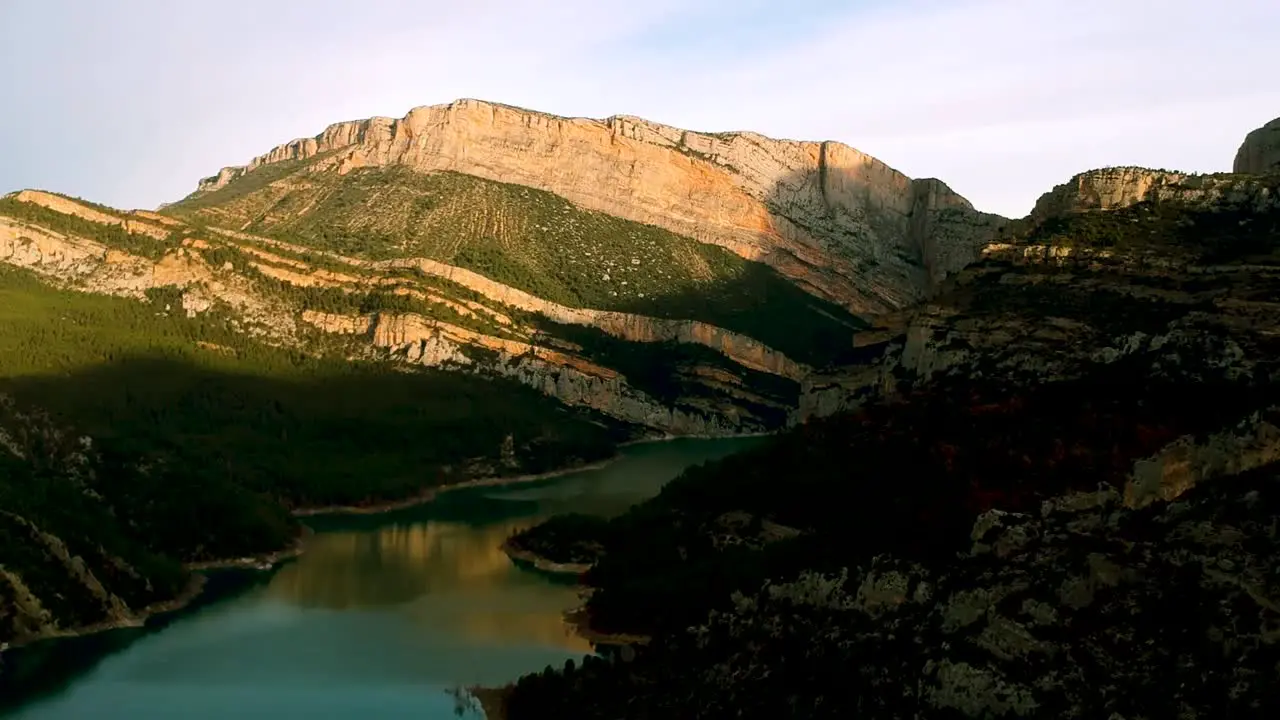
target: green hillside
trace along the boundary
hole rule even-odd
[[[55,290],[21,271],[0,268],[0,441],[0,564],[8,575],[0,575],[0,643],[23,633],[14,611],[21,596],[11,580],[16,576],[64,628],[100,621],[106,611],[103,603],[60,562],[44,532],[83,558],[107,590],[135,608],[172,596],[184,579],[178,562],[239,556],[282,548],[296,531],[286,507],[369,503],[406,498],[441,483],[494,473],[536,472],[606,457],[623,433],[523,386],[503,381],[434,371],[407,371],[377,362],[322,358],[260,344],[229,328],[227,319],[207,314],[194,320],[166,310],[163,298],[151,303]],[[503,463],[501,446],[509,435],[515,449],[515,463]]]
[[[751,336],[799,360],[822,365],[847,348],[860,321],[836,305],[814,298],[763,264],[747,261],[729,252],[662,229],[579,208],[553,193],[449,172],[426,174],[403,168],[363,168],[339,175],[296,162],[266,165],[213,192],[195,196],[165,208],[166,213],[192,221],[243,230],[306,246],[369,259],[424,257],[464,267],[554,302],[571,306],[623,311],[668,318],[701,320]]]

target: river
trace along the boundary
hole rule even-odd
[[[301,557],[267,573],[225,572],[212,575],[205,599],[187,610],[153,620],[147,627],[37,645],[13,654],[0,694],[10,695],[5,720],[161,719],[205,720],[304,717],[310,720],[362,718],[432,720],[484,717],[477,709],[462,708],[449,690],[468,685],[501,685],[525,673],[593,652],[591,646],[567,629],[561,614],[579,602],[572,584],[514,566],[498,547],[506,537],[553,514],[572,511],[613,515],[652,495],[685,467],[747,448],[757,438],[677,441],[629,445],[611,465],[533,483],[447,492],[427,505],[375,516],[309,518],[315,532]]]

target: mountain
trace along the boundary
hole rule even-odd
[[[46,192],[24,191],[0,200],[0,259],[99,291],[136,296],[151,288],[178,287],[189,312],[224,306],[273,342],[296,345],[313,332],[358,338],[372,351],[407,363],[514,378],[574,406],[587,407],[656,433],[712,435],[767,431],[782,426],[798,402],[801,380],[813,370],[848,360],[853,334],[866,326],[863,314],[909,305],[968,260],[1003,219],[976,211],[937,180],[914,181],[845,145],[772,140],[752,133],[697,134],[624,116],[601,121],[563,118],[465,99],[448,105],[414,109],[402,120],[379,118],[331,126],[315,138],[286,143],[240,168],[227,168],[200,183],[198,191],[156,213],[118,211]]]
[[[366,508],[425,497],[442,485],[557,470],[607,458],[621,440],[669,435],[726,435],[777,430],[793,416],[810,373],[858,359],[851,340],[875,313],[914,304],[975,256],[982,239],[1005,221],[979,212],[937,180],[913,180],[844,145],[773,140],[751,133],[694,133],[631,118],[569,119],[468,100],[388,118],[341,124],[206,179],[191,196],[155,211],[121,210],[39,189],[0,196],[0,603],[0,645],[140,621],[152,612],[180,604],[199,588],[192,570],[225,561],[253,564],[289,551],[301,530],[290,512],[330,506]]]
[[[1263,126],[1249,133],[1239,149],[1233,164],[1233,172],[1260,174],[1280,172],[1280,118],[1276,118]]]
[[[875,159],[840,143],[776,140],[749,132],[699,133],[620,115],[601,120],[561,117],[466,98],[447,105],[414,108],[403,119],[379,118],[334,124],[317,136],[280,145],[243,167],[229,167],[202,181],[196,193],[168,211],[198,210],[206,198],[241,183],[213,203],[221,207],[198,215],[242,224],[246,230],[286,229],[300,215],[316,223],[333,207],[311,208],[311,202],[322,190],[307,188],[307,167],[344,176],[363,169],[403,168],[430,173],[446,171],[551,192],[584,209],[656,227],[767,265],[810,292],[864,315],[902,307],[926,296],[932,284],[970,262],[988,230],[1003,219],[979,212],[937,179],[912,180]],[[498,242],[529,242],[543,224],[496,209],[470,220],[476,233],[490,233]],[[461,211],[448,205],[448,189],[427,185],[415,196],[447,194],[423,215],[400,213],[397,221],[429,234]],[[412,249],[447,261],[462,248],[418,241]],[[347,226],[397,233],[392,223],[357,220]],[[270,181],[274,188],[239,203],[230,200]],[[557,279],[569,269],[547,263],[536,269]],[[345,200],[358,203],[363,194],[352,188]],[[375,179],[354,185],[371,193]],[[494,192],[469,185],[469,193]]]
[[[1275,521],[1280,480],[1280,339],[1280,174],[1188,174],[1138,168],[1107,168],[1080,174],[1042,196],[1030,216],[1004,225],[975,261],[917,307],[882,315],[855,337],[860,362],[809,375],[794,427],[751,451],[685,472],[653,499],[610,521],[558,517],[508,540],[512,553],[585,566],[586,604],[573,618],[597,636],[627,644],[624,651],[527,676],[503,692],[506,717],[833,717],[914,718],[1274,717],[1280,570]]]
[[[244,332],[242,317],[208,311],[188,317],[175,293],[150,288],[149,302],[52,287],[33,273],[0,266],[0,589],[0,646],[95,628],[139,623],[149,613],[183,603],[200,587],[190,568],[227,560],[252,563],[290,549],[301,530],[288,511],[301,508],[378,505],[422,496],[438,486],[487,477],[540,473],[606,459],[632,431],[597,415],[575,410],[517,382],[425,369],[409,372],[385,359],[348,360],[351,349],[336,341],[326,344],[329,355],[270,345]],[[84,258],[60,255],[67,268],[79,267]],[[86,276],[88,284],[108,276]]]

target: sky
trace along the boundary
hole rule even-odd
[[[35,186],[119,207],[148,208],[179,199],[224,165],[239,165],[287,140],[314,135],[333,122],[379,115],[401,117],[412,107],[474,97],[569,116],[633,115],[697,131],[753,130],[774,137],[845,142],[913,177],[939,177],[984,211],[1025,216],[1041,193],[1089,168],[1131,164],[1199,172],[1227,171],[1244,134],[1280,114],[1280,3],[1275,0],[443,0],[221,0],[201,3],[176,0],[0,0],[0,192]]]

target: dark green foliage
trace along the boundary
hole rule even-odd
[[[1171,322],[1193,312],[1211,309],[1213,304],[1201,298],[1171,299],[1143,297],[1124,291],[1124,281],[1116,275],[1084,269],[1074,272],[1066,282],[1054,278],[1052,272],[1034,268],[1025,271],[1029,275],[1044,275],[1047,281],[1021,284],[1005,284],[996,273],[978,279],[972,287],[972,299],[963,306],[968,312],[983,315],[1006,314],[1021,317],[1031,321],[1041,321],[1045,318],[1064,318],[1086,323],[1109,336],[1117,336],[1139,331],[1149,333],[1161,331]]]
[[[603,534],[609,525],[603,518],[579,513],[569,513],[555,516],[540,524],[515,534],[507,541],[511,547],[518,550],[532,553],[544,559],[557,563],[589,564],[599,559],[603,546]]]
[[[727,598],[730,592],[803,567],[834,569],[876,552],[892,552],[905,557],[926,558],[949,554],[966,535],[976,514],[992,506],[1015,510],[1035,509],[1042,498],[1073,489],[1092,489],[1099,482],[1121,483],[1137,459],[1179,436],[1222,426],[1265,400],[1265,394],[1244,385],[1168,386],[1142,379],[1133,363],[1118,363],[1101,376],[1022,391],[993,382],[948,381],[899,405],[873,406],[859,413],[811,422],[748,451],[685,472],[652,500],[611,521],[604,533],[592,530],[591,539],[604,538],[605,554],[587,578],[598,589],[588,603],[596,628],[609,631],[650,631],[687,625]],[[716,543],[718,518],[729,512],[742,512],[804,531],[806,535],[773,543],[758,551],[735,543]]]
[[[614,717],[640,709],[714,707],[727,714],[739,707],[742,717],[774,717],[785,708],[771,706],[766,695],[752,696],[752,686],[702,674],[714,663],[748,663],[768,668],[771,686],[809,701],[822,694],[822,711],[804,711],[804,717],[855,717],[859,693],[851,693],[837,670],[875,662],[889,679],[893,677],[892,657],[829,656],[854,629],[848,616],[814,607],[771,607],[768,636],[714,634],[691,646],[687,628],[707,623],[708,613],[735,614],[732,592],[755,593],[762,585],[795,582],[806,570],[838,575],[843,568],[864,567],[879,553],[942,568],[967,547],[974,518],[990,507],[1037,514],[1041,501],[1069,490],[1094,490],[1099,483],[1121,486],[1135,459],[1146,457],[1178,436],[1215,430],[1277,397],[1242,384],[1160,384],[1134,375],[1135,365],[1124,364],[1090,380],[1060,383],[1026,391],[967,381],[940,386],[898,404],[812,422],[754,449],[684,472],[654,499],[599,527],[574,522],[524,534],[551,557],[589,541],[604,545],[598,561],[584,578],[595,590],[587,604],[593,628],[604,632],[651,633],[655,640],[634,665],[614,663],[524,677],[517,684],[508,705],[513,720],[546,712],[566,717]],[[719,519],[730,512],[751,514],[804,530],[804,534],[760,547],[716,541],[725,534]],[[731,689],[713,690],[722,681]]]
[[[175,461],[218,471],[242,485],[295,505],[374,501],[400,497],[443,481],[465,458],[497,459],[502,438],[513,433],[517,443],[562,447],[567,458],[597,459],[611,453],[608,432],[565,411],[560,404],[523,385],[437,371],[405,372],[374,363],[353,363],[341,358],[315,358],[299,352],[267,347],[246,338],[211,316],[190,320],[159,305],[53,291],[10,271],[2,274],[0,322],[5,324],[0,360],[0,388],[95,437],[176,453]],[[382,302],[399,296],[356,296],[350,302]]]
[[[286,507],[397,501],[441,484],[499,472],[535,473],[605,458],[625,432],[512,382],[325,357],[265,346],[230,328],[227,320],[211,314],[189,320],[177,307],[177,290],[153,290],[149,303],[53,290],[23,272],[0,269],[0,395],[14,400],[8,414],[0,410],[0,437],[20,445],[20,457],[0,444],[0,565],[16,575],[65,628],[104,620],[105,607],[58,558],[52,544],[26,525],[31,523],[81,557],[107,588],[134,608],[172,597],[185,578],[178,562],[239,557],[283,548],[297,531]],[[0,575],[0,620],[18,591]],[[511,437],[516,467],[503,463],[502,445]],[[0,642],[23,631],[0,623]],[[81,436],[92,437],[90,450],[82,448]]]

